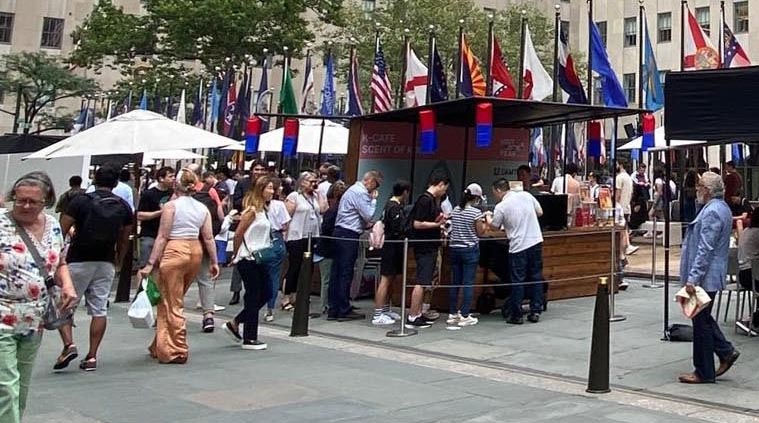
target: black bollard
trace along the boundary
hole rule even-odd
[[[308,336],[308,330],[310,306],[310,286],[313,269],[312,254],[309,250],[304,253],[297,285],[295,309],[293,315],[290,336]]]
[[[610,339],[609,335],[610,329],[609,293],[608,278],[602,277],[599,282],[596,299],[593,320],[592,338],[589,368],[588,386],[586,392],[599,394],[610,392],[609,383],[609,363]]]

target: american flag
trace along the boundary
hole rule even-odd
[[[389,79],[387,73],[386,64],[382,48],[378,40],[377,48],[375,54],[371,85],[370,87],[372,92],[373,100],[372,112],[375,113],[389,111],[392,106],[392,93]]]

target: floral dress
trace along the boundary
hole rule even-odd
[[[31,254],[17,231],[23,229],[14,225],[5,213],[0,213],[0,333],[10,333],[16,335],[27,335],[41,329],[43,324],[43,315],[48,299],[44,278],[41,274]],[[35,237],[30,235],[41,256],[45,261],[46,270],[49,275],[54,275],[61,261],[64,240],[59,223],[53,217],[45,215],[45,225],[43,237],[40,243]]]

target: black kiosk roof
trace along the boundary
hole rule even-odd
[[[471,127],[476,126],[475,117],[476,105],[485,102],[490,102],[493,106],[493,126],[498,127],[536,127],[575,122],[636,115],[647,111],[637,109],[596,106],[581,104],[570,104],[498,98],[492,97],[471,97],[434,103],[430,105],[411,108],[407,108],[355,117],[352,119],[360,121],[389,122],[418,122],[418,111],[430,108],[435,110],[437,123],[450,126]]]

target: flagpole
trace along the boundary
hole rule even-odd
[[[721,10],[720,19],[719,38],[720,42],[718,47],[719,51],[720,64],[720,68],[725,68],[725,64],[724,53],[725,49],[724,45],[725,45],[723,33],[724,33],[725,19],[725,1],[723,0],[720,3],[720,12]]]
[[[686,16],[687,0],[682,0],[681,5],[681,33],[680,48],[681,52],[680,57],[680,71],[684,71],[685,61],[684,51],[685,45],[685,34]]]
[[[428,58],[427,65],[428,63],[427,84],[425,104],[428,105],[431,103],[432,79],[433,79],[434,53],[435,46],[434,25],[429,25]]]
[[[403,41],[402,58],[401,62],[402,64],[399,87],[399,94],[397,97],[397,109],[403,108],[405,101],[405,96],[406,74],[408,64],[407,63],[409,48],[409,34],[410,30],[405,27],[404,32]]]
[[[304,77],[303,85],[301,91],[303,98],[301,98],[300,113],[303,114],[308,114],[307,111],[308,97],[306,89],[307,87],[309,77],[308,72],[304,72],[303,79]],[[311,59],[311,53],[310,46],[312,45],[308,42],[307,46],[305,62],[306,68]]]
[[[524,74],[525,68],[524,64],[525,54],[526,30],[527,21],[526,14],[526,10],[522,10],[521,25],[520,48],[520,59],[519,68],[520,70],[518,78],[518,90],[517,99],[523,99],[524,81]]]
[[[375,32],[375,43],[374,58],[376,59],[379,51],[380,43],[380,28],[379,30],[380,25],[377,21],[376,26],[377,28]],[[375,111],[376,104],[375,99],[375,95],[371,95],[371,113],[374,113]],[[372,67],[376,66],[373,63]]]
[[[640,109],[644,109],[643,94],[644,66],[644,43],[645,39],[644,36],[648,36],[648,34],[644,34],[644,27],[645,11],[644,0],[639,0],[639,66],[638,89],[638,104]]]
[[[558,88],[559,72],[559,49],[560,31],[561,5],[555,5],[554,40],[553,74],[553,79],[552,102],[559,102],[559,92]]]
[[[462,54],[463,30],[464,19],[460,19],[459,22],[458,47],[457,48],[457,72],[455,94],[456,99],[460,98],[461,87],[461,83],[463,76],[463,68],[464,66]]]
[[[490,19],[488,26],[488,34],[487,49],[489,58],[487,62],[487,69],[486,92],[486,96],[493,96],[493,84],[492,71],[493,67],[494,31],[494,25],[493,16],[492,14],[488,16]],[[462,39],[463,42],[463,36]]]
[[[588,39],[588,58],[587,81],[588,102],[591,106],[593,103],[593,91],[592,52],[592,38],[591,34],[593,21],[593,0],[588,0],[588,30],[589,34]]]

